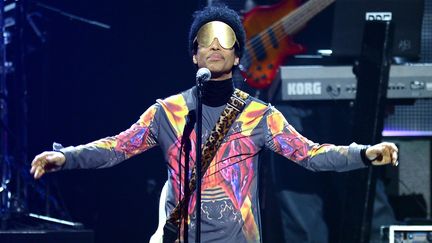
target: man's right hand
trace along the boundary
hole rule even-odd
[[[59,170],[63,165],[65,162],[65,157],[63,153],[54,151],[48,151],[40,154],[36,156],[35,157],[32,162],[31,167],[30,173],[33,174],[34,178],[37,179],[41,178],[46,172],[51,172]]]

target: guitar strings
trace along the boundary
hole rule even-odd
[[[283,22],[290,19],[295,19],[296,15],[298,15],[299,11],[298,9],[292,12],[286,16],[277,21],[265,29],[255,36],[251,38],[251,40],[246,44],[250,44],[252,46],[252,50],[255,51],[255,56],[253,55],[249,55],[251,56],[255,59],[266,51],[267,48],[271,45],[271,41],[269,41],[269,36],[267,35],[267,31],[271,29],[276,35],[276,39],[278,42],[282,39],[286,37],[288,34],[284,28],[284,26]],[[298,23],[294,22],[294,24],[292,24],[286,25],[287,29],[298,26]],[[262,42],[262,45],[260,45],[260,42]]]
[[[264,30],[247,41],[246,45],[252,46],[252,49],[246,49],[246,51],[252,59],[257,60],[257,57],[266,52],[269,47],[273,45],[270,37],[266,32],[271,29],[275,33],[276,37],[276,41],[279,42],[287,36],[291,34],[300,28],[303,24],[301,20],[304,18],[309,18],[313,16],[335,1],[336,0],[329,0],[325,1],[319,0],[311,0],[303,4],[301,8],[293,11],[286,16],[277,21]],[[284,20],[289,22],[289,19],[293,19],[292,24],[284,24]],[[309,5],[315,4],[313,3],[317,3],[316,7],[312,7]],[[255,52],[255,55],[250,54]],[[259,45],[261,41],[262,45]]]
[[[305,3],[303,8],[295,10],[286,16],[282,18],[263,31],[256,35],[247,43],[256,48],[251,48],[255,51],[255,55],[254,59],[264,53],[265,53],[266,49],[272,45],[270,38],[267,33],[267,30],[272,29],[276,35],[276,39],[278,42],[293,32],[297,29],[302,25],[301,16],[307,16],[309,12],[309,17],[319,11],[312,12],[314,11],[307,11],[307,4],[311,6],[313,0]],[[288,19],[292,19],[294,20],[293,24],[286,24],[282,23]],[[317,5],[320,6],[328,5],[335,0],[331,0],[323,4]],[[309,7],[313,10],[321,9],[319,8],[315,8]],[[320,0],[316,0],[315,2],[322,3]],[[259,41],[263,43],[262,45],[259,45]]]
[[[277,41],[279,41],[297,30],[302,24],[300,20],[303,19],[302,16],[309,16],[309,17],[314,15],[324,8],[336,0],[329,0],[324,3],[319,0],[311,0],[304,4],[302,8],[295,10],[286,16],[282,18],[263,31],[262,31],[257,35],[252,38],[249,42],[252,46],[261,46],[257,44],[261,39],[264,43],[263,47],[269,47],[269,40],[268,42],[269,37],[267,34],[267,30],[271,29],[275,32],[277,37]],[[296,20],[291,24],[284,24],[283,22],[290,18]],[[318,7],[311,7],[306,5],[312,5],[314,2],[318,2]],[[257,54],[262,54],[263,49],[261,48]],[[307,11],[309,10],[316,10],[314,11]]]

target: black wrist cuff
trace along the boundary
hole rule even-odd
[[[364,148],[363,147],[360,151],[361,158],[363,162],[366,166],[368,166],[372,165],[372,161],[368,159],[366,155],[366,151],[368,147]]]

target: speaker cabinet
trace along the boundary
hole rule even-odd
[[[392,205],[394,209],[397,219],[402,220],[406,218],[429,218],[431,214],[431,160],[432,138],[426,137],[401,137],[399,138],[386,138],[382,139],[396,143],[399,149],[399,167],[394,167],[390,166],[386,167],[386,174],[385,179],[387,191]]]

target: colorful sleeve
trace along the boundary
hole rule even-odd
[[[286,120],[282,113],[273,107],[272,106],[266,118],[267,131],[265,143],[266,147],[279,154],[291,160],[312,171],[346,171],[366,167],[362,160],[360,152],[365,146],[353,143],[348,146],[338,146],[331,144],[319,144],[315,143],[298,133]]]
[[[157,116],[160,106],[157,103],[145,111],[141,116],[137,122],[128,129],[115,136],[105,138],[83,145],[67,147],[58,150],[64,154],[66,158],[66,162],[63,169],[96,168],[104,168],[113,166],[131,157],[157,145],[158,133],[158,127]]]

